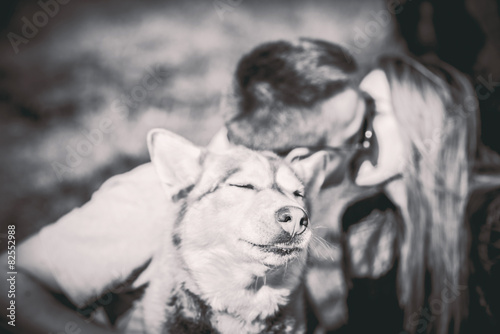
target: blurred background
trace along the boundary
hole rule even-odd
[[[382,53],[409,51],[418,55],[437,55],[470,75],[482,97],[483,141],[493,149],[499,151],[500,143],[497,127],[499,123],[500,56],[500,26],[498,0],[460,1],[375,0],[299,1],[201,0],[191,1],[71,0],[11,1],[2,0],[0,7],[0,154],[0,233],[4,233],[7,224],[16,224],[17,239],[24,238],[72,209],[85,203],[105,179],[148,161],[145,137],[149,129],[159,127],[170,129],[203,146],[223,124],[223,116],[219,111],[219,100],[229,83],[238,59],[260,42],[304,36],[329,40],[346,46],[364,71],[370,68]]]

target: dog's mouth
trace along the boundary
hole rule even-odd
[[[246,240],[247,243],[263,252],[275,254],[281,256],[288,256],[295,255],[299,253],[304,249],[296,245],[290,244],[276,243],[278,244],[265,245],[257,244],[247,241]]]

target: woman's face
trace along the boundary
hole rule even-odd
[[[374,99],[375,111],[373,121],[372,156],[366,158],[359,162],[359,169],[354,178],[355,183],[360,186],[375,186],[383,184],[401,174],[404,163],[404,147],[400,131],[401,131],[395,116],[391,100],[391,92],[388,80],[384,72],[380,69],[376,69],[369,73],[363,80],[360,85],[360,89],[366,92]]]

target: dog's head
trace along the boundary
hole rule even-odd
[[[311,227],[306,203],[309,197],[314,197],[324,179],[327,159],[326,153],[318,152],[302,160],[298,159],[289,163],[270,152],[256,152],[243,147],[233,147],[223,153],[214,153],[198,147],[181,137],[165,130],[156,129],[151,131],[148,137],[148,145],[152,161],[169,196],[182,202],[183,207],[174,228],[173,241],[179,248],[189,268],[199,262],[204,266],[230,266],[240,264],[259,264],[268,267],[282,266],[298,258],[304,259],[311,236]]]

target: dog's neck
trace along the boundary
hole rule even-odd
[[[300,331],[296,326],[304,324],[303,316],[304,312],[301,281],[302,266],[297,265],[275,270],[266,270],[262,276],[254,276],[241,270],[231,275],[222,274],[217,277],[204,275],[199,276],[186,268],[177,274],[178,282],[169,305],[170,312],[169,321],[166,325],[170,333],[183,333],[182,328],[189,332],[240,333],[238,332],[257,333],[288,333]]]

